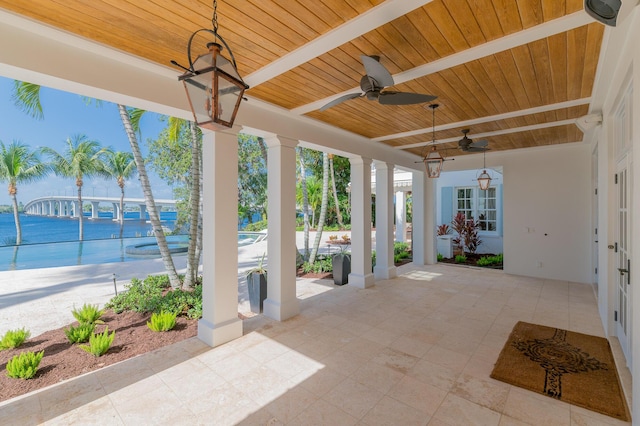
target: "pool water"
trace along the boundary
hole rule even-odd
[[[128,246],[141,245],[155,245],[155,237],[142,237],[138,238],[108,239],[38,244],[24,244],[20,246],[6,246],[0,247],[0,271],[32,269],[52,267],[110,263],[135,261],[160,257],[159,254],[141,255],[130,255],[126,253]],[[266,234],[242,232],[238,234],[238,242],[239,246],[251,244],[266,238]],[[188,244],[188,236],[184,235],[166,237],[170,246],[183,246]],[[174,253],[173,256],[184,256],[186,253]]]

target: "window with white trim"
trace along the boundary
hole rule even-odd
[[[475,219],[479,224],[479,230],[487,232],[497,232],[497,210],[496,187],[491,187],[486,190],[481,190],[477,187],[457,187],[456,192],[455,209],[454,214],[463,213],[467,219]]]

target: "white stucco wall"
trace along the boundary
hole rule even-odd
[[[584,142],[557,146],[529,149],[517,152],[496,152],[487,155],[487,167],[503,167],[503,245],[505,260],[504,269],[507,273],[527,276],[586,283],[591,282],[591,244],[590,233],[591,207],[590,146]],[[462,156],[447,165],[449,171],[477,168],[477,156]]]
[[[581,144],[546,150],[533,150],[525,156],[514,156],[504,163],[504,228],[505,272],[522,275],[586,283],[591,282],[591,245],[590,232],[591,202],[590,153],[588,144]]]

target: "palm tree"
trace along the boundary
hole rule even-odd
[[[196,281],[199,262],[202,236],[201,231],[201,199],[200,195],[201,191],[200,178],[201,156],[201,134],[194,122],[172,117],[168,119],[169,129],[169,136],[173,141],[177,141],[181,132],[186,129],[190,132],[191,146],[190,187],[189,206],[189,242],[187,258],[187,266],[184,281],[182,285],[183,289],[187,289],[193,287]]]
[[[8,192],[12,200],[14,216],[14,220],[16,228],[16,246],[22,244],[22,236],[20,220],[18,211],[17,192],[17,184],[32,182],[45,177],[48,172],[48,168],[46,164],[40,161],[38,153],[30,150],[28,146],[18,141],[14,141],[7,146],[0,140],[0,180],[8,181]]]
[[[125,180],[134,176],[137,171],[136,165],[132,153],[128,152],[116,151],[118,152],[108,152],[105,166],[106,164],[106,169],[112,178],[116,179],[117,183],[121,190],[120,201],[120,214],[119,218],[120,228],[120,238],[124,237],[123,236],[124,210]]]
[[[309,199],[307,187],[307,183],[306,170],[302,147],[297,147],[300,166],[300,180],[302,200],[303,212],[304,234],[304,258],[306,261],[309,257],[309,230],[310,232],[309,216],[308,212],[309,208]]]
[[[330,172],[332,184],[332,190],[336,212],[337,220],[341,229],[344,229],[344,225],[342,215],[340,209],[336,186],[335,175],[334,167],[333,154],[328,154]]]
[[[326,215],[328,201],[329,183],[329,166],[328,155],[325,151],[323,154],[323,174],[322,197],[320,215],[318,222],[317,230],[314,243],[309,260],[309,264],[313,264],[317,255],[322,237],[322,233]]]
[[[44,118],[43,109],[40,100],[40,86],[36,84],[14,80],[14,85],[12,95],[12,99],[17,107],[32,117],[38,120],[42,120]]]
[[[57,175],[64,177],[76,179],[77,192],[78,196],[77,213],[79,221],[79,240],[82,241],[84,236],[83,221],[83,215],[82,189],[85,177],[97,176],[110,177],[105,166],[104,158],[109,149],[101,146],[98,141],[88,139],[87,135],[75,135],[71,138],[67,138],[65,142],[66,146],[62,154],[49,147],[43,147],[42,151],[50,157],[52,168]]]
[[[131,146],[145,200],[146,207],[163,263],[168,275],[172,288],[179,288],[181,283],[168,247],[167,241],[162,228],[159,215],[152,192],[143,157],[136,136],[136,129],[139,129],[140,119],[145,111],[138,109],[133,109],[129,112],[124,105],[118,104],[118,108],[123,125]]]

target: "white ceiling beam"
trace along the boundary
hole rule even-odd
[[[434,0],[388,0],[360,15],[285,55],[247,76],[244,80],[249,86],[254,87],[288,71],[348,42],[414,10]]]
[[[568,119],[564,120],[539,124],[531,125],[488,132],[471,135],[467,135],[472,139],[476,139],[507,134],[516,133],[535,130],[553,127],[557,127],[571,124],[575,124],[575,119]],[[425,146],[433,143],[433,141],[428,141],[393,147],[401,150]],[[436,144],[442,144],[459,141],[462,137],[460,136],[444,139],[434,141]]]
[[[592,23],[593,19],[582,10],[530,28],[445,57],[394,75],[393,78],[396,85],[447,69],[510,49],[519,46]],[[347,94],[361,91],[359,86],[290,110],[296,114],[304,114],[318,109],[334,99]]]
[[[554,104],[544,105],[527,109],[515,111],[463,121],[455,122],[436,126],[435,131],[441,131],[456,128],[465,127],[512,118],[551,111],[573,107],[583,105],[587,105],[591,102],[591,98],[583,98]],[[374,141],[380,142],[388,140],[396,139],[430,133],[434,131],[433,127],[429,127],[420,129],[383,136],[371,139]]]

